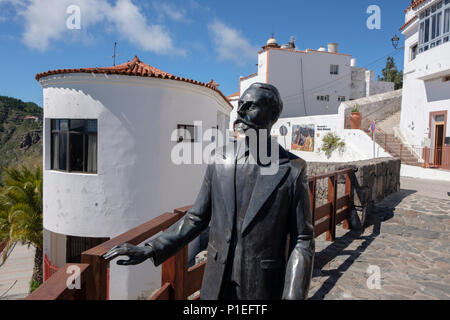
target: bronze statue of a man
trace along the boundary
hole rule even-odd
[[[286,151],[280,145],[276,144],[277,151],[271,148],[270,130],[280,116],[283,106],[278,90],[270,84],[254,83],[246,90],[239,101],[237,119],[235,123],[236,130],[242,133],[243,138],[225,147],[219,148],[213,154],[215,161],[208,165],[200,191],[194,205],[182,219],[158,237],[142,247],[125,244],[113,248],[104,257],[111,258],[120,255],[127,255],[129,259],[116,262],[120,265],[138,264],[149,258],[158,266],[190,242],[210,225],[207,259],[200,295],[201,300],[251,300],[284,299],[295,300],[307,298],[308,290],[312,274],[315,245],[307,184],[306,165],[305,161]],[[260,146],[267,142],[269,154],[278,151],[277,171],[273,174],[262,174],[265,167],[260,158]],[[250,132],[256,133],[257,149],[251,147]]]

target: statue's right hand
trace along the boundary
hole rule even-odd
[[[139,264],[149,258],[153,257],[153,252],[152,248],[148,246],[144,247],[139,247],[127,243],[120,245],[116,246],[109,250],[103,257],[108,260],[116,258],[118,256],[124,255],[130,258],[127,260],[121,260],[117,261],[117,265],[134,265]]]

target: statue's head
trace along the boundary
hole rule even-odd
[[[237,119],[234,123],[237,130],[242,130],[244,132],[250,128],[257,130],[262,129],[267,129],[269,134],[274,123],[278,120],[283,108],[283,104],[279,92],[273,85],[261,83],[254,83],[243,93],[239,101],[237,113]]]

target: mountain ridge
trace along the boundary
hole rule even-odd
[[[42,136],[43,124],[42,120],[43,114],[43,109],[33,102],[27,102],[11,97],[0,95],[0,174],[3,167],[16,166],[24,165],[31,166],[42,165]]]

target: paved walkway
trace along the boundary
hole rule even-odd
[[[429,197],[415,185],[424,187],[426,182],[418,180],[409,183],[408,188],[390,196],[377,204],[371,219],[371,226],[367,227],[363,233],[343,230],[339,225],[337,229],[337,239],[334,243],[326,242],[323,235],[316,240],[316,254],[315,267],[309,295],[310,299],[402,299],[450,299],[450,199]],[[378,270],[380,275],[380,289],[376,288],[375,276]],[[368,278],[370,286],[374,289],[368,288]]]
[[[4,264],[0,266],[0,300],[7,300],[20,299],[28,296],[34,263],[35,248],[31,246],[30,247],[17,244]]]

